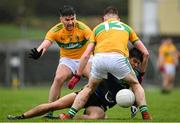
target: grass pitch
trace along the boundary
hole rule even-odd
[[[8,114],[21,114],[31,108],[39,104],[47,102],[49,90],[49,88],[32,88],[14,89],[0,88],[0,122],[12,122],[6,118]],[[158,89],[148,89],[146,92],[146,96],[150,112],[152,114],[153,120],[151,121],[162,122],[180,122],[180,89],[176,88],[172,93],[164,95],[162,95]],[[135,119],[130,119],[130,108],[122,108],[118,106],[116,106],[107,111],[108,118],[104,120],[93,120],[93,122],[140,122],[142,121],[141,116],[139,111],[138,114]],[[24,120],[18,120],[18,122],[62,122],[58,119],[54,120],[47,119],[40,117],[35,117],[37,118],[33,118]],[[69,121],[64,121],[67,122],[92,122],[92,120],[67,120]],[[71,90],[63,89],[62,96],[73,91]],[[54,113],[57,115],[62,112],[67,112],[67,110],[61,110]],[[81,111],[77,114],[79,115],[84,111]]]

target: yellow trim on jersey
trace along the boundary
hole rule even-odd
[[[130,41],[132,43],[136,42],[139,38],[138,37],[131,27],[130,27],[126,24],[121,22],[114,18],[112,18],[102,23],[95,27],[93,31],[96,44],[95,51],[95,53],[102,52],[118,52],[126,56],[127,58],[129,55],[129,53],[127,45],[128,45],[128,41]]]

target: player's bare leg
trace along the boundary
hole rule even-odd
[[[72,76],[72,72],[70,68],[63,64],[59,64],[57,68],[55,77],[49,92],[49,97],[48,101],[49,103],[55,101],[59,98],[60,98],[61,93],[61,89],[65,81],[66,80]],[[53,118],[53,112],[51,111],[44,117],[49,118]]]
[[[72,106],[73,107],[78,110],[82,108],[84,106],[88,99],[91,93],[92,94],[95,90],[97,86],[98,86],[101,81],[101,80],[96,79],[91,77],[88,83],[84,88],[81,92],[80,90],[80,92],[76,97],[74,102]]]
[[[169,78],[167,74],[163,74],[163,87],[162,92],[164,93],[168,92],[168,88]]]
[[[66,80],[70,77],[72,76],[72,72],[66,65],[60,64],[59,64],[57,68],[55,77],[52,85],[50,89],[49,95],[49,99],[48,102],[52,102],[56,100],[60,97],[61,91],[60,91],[65,81]]]
[[[78,110],[80,110],[86,103],[89,98],[90,94],[92,94],[95,90],[96,88],[102,80],[96,79],[92,77],[89,79],[89,80],[88,84],[83,88],[84,89],[80,91],[76,97],[73,104],[68,113],[69,114],[62,115],[61,114],[60,119],[69,119],[74,117]]]
[[[164,74],[163,77],[163,86],[162,93],[169,93],[172,89],[173,87],[174,75],[166,74]]]
[[[77,119],[104,119],[105,117],[105,113],[103,109],[97,106],[88,106],[90,107],[86,108],[86,110],[85,114],[80,116],[81,117],[77,117]]]
[[[142,87],[135,76],[136,75],[132,72],[128,74],[124,79],[124,80],[128,82],[128,83],[131,87],[133,92],[134,92],[136,98],[136,102],[139,107],[142,114],[142,118],[145,120],[147,120],[152,119],[149,113],[148,114],[148,110],[146,102],[144,89]]]
[[[169,90],[171,91],[173,89],[174,85],[174,77],[175,79],[174,75],[169,75]]]
[[[29,110],[29,111],[26,112],[21,115],[17,116],[12,115],[8,115],[8,119],[16,120],[17,119],[22,119],[29,118],[42,115],[48,112],[49,111],[53,111],[66,108],[71,106],[77,94],[73,93],[71,93],[67,95],[54,102],[50,103],[47,103],[39,105],[34,108]]]
[[[132,91],[134,92],[136,99],[136,103],[139,105],[146,105],[145,94],[144,93],[144,89],[142,87],[139,83],[137,79],[133,73],[131,73],[127,75],[124,79],[124,80],[128,82],[128,84],[132,87]]]

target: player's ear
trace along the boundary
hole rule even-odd
[[[120,17],[118,15],[117,19],[120,21],[121,21]]]
[[[63,18],[64,17],[59,17],[59,21],[62,22]]]
[[[76,13],[74,16],[74,20],[76,20]]]
[[[102,19],[104,20],[102,21],[106,21],[107,19],[106,20],[106,15],[104,15]]]

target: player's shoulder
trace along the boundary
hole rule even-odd
[[[132,31],[133,33],[133,28],[129,25],[121,21],[120,22],[126,29],[127,30],[131,33]]]
[[[171,45],[172,49],[176,49],[176,45],[172,43]]]
[[[131,27],[129,25],[124,22],[120,21],[120,23],[126,26]]]
[[[49,30],[52,32],[57,32],[64,28],[64,27],[63,23],[59,23],[55,25]]]
[[[95,26],[93,30],[95,30],[100,27],[102,26],[106,26],[103,24],[106,22],[102,22],[100,23],[96,26]]]
[[[161,44],[159,48],[159,51],[164,51],[168,50],[168,46],[163,44]]]
[[[161,50],[165,47],[164,46],[162,43],[159,47],[159,50]]]
[[[89,29],[90,29],[86,24],[80,21],[76,20],[76,26],[77,28],[82,30]]]
[[[105,29],[105,24],[104,23],[106,22],[103,22],[94,27],[93,31],[95,35],[96,35],[104,29]]]

